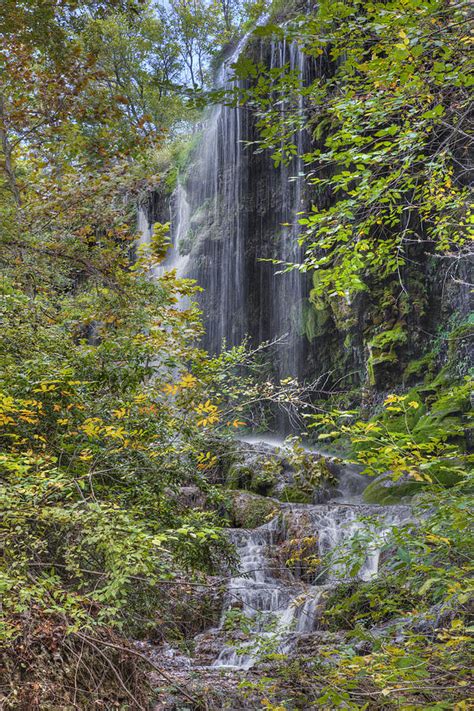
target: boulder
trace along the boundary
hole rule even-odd
[[[419,482],[415,480],[407,474],[394,481],[391,472],[386,472],[375,478],[367,487],[364,492],[363,497],[366,502],[370,504],[375,504],[386,505],[403,503],[408,501],[425,486],[424,482]]]
[[[234,491],[232,497],[230,515],[232,526],[238,528],[246,528],[250,529],[258,527],[265,523],[278,513],[280,509],[280,505],[277,500],[255,494],[245,491]]]

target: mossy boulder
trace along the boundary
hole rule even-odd
[[[226,477],[226,485],[231,489],[246,489],[262,496],[271,495],[277,481],[277,476],[275,472],[269,468],[263,467],[257,469],[253,466],[243,463],[238,462],[232,464],[229,468]]]
[[[294,442],[291,450],[287,455],[289,467],[288,474],[285,479],[281,480],[275,488],[275,494],[282,502],[297,503],[311,503],[324,501],[337,484],[336,478],[332,470],[329,460],[322,456],[306,451],[298,442]]]
[[[425,483],[416,481],[408,476],[395,480],[392,477],[391,473],[387,472],[379,476],[370,483],[364,491],[363,498],[367,503],[385,505],[397,504],[406,501],[425,487]]]
[[[232,498],[230,508],[230,514],[231,524],[233,527],[251,529],[256,528],[264,524],[280,511],[279,503],[275,500],[245,491],[236,491],[232,493]]]
[[[251,490],[256,493],[264,496],[271,495],[277,482],[277,476],[275,472],[270,469],[265,469],[265,468],[260,471],[255,472],[252,478],[251,485]]]
[[[281,489],[278,493],[278,497],[280,501],[290,503],[305,503],[309,504],[312,503],[312,493],[309,492],[302,489],[296,484],[288,484]]]
[[[337,472],[340,468],[336,461],[305,449],[297,438],[288,438],[287,442],[279,448],[265,443],[234,442],[216,443],[211,448],[218,460],[216,468],[218,473],[213,481],[221,483],[230,490],[245,490],[261,496],[267,496],[287,503],[322,503],[333,495],[337,487]]]
[[[307,301],[303,303],[302,316],[302,332],[310,342],[316,338],[324,335],[330,322],[330,316],[328,308],[323,303]]]
[[[250,489],[254,472],[252,467],[238,462],[230,465],[226,474],[225,483],[229,489]]]

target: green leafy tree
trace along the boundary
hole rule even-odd
[[[160,18],[150,7],[142,10],[138,19],[122,13],[91,21],[84,31],[86,46],[97,58],[97,63],[103,74],[103,81],[107,84],[110,94],[110,100],[123,106],[127,124],[135,126],[139,132],[150,138],[152,142],[161,140],[163,132],[170,131],[177,122],[183,122],[188,114],[181,91],[182,73],[182,64],[179,44],[169,31],[169,24],[166,18]]]

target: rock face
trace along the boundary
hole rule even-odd
[[[283,503],[323,503],[342,496],[353,503],[361,502],[361,495],[369,480],[360,474],[362,468],[302,446],[298,440],[273,440],[271,444],[255,436],[233,441],[226,444],[220,453],[221,465],[221,483],[230,489],[250,491],[255,494],[274,498]]]
[[[258,139],[256,120],[248,107],[221,106],[213,109],[179,179],[177,188],[167,202],[162,190],[150,193],[141,213],[146,212],[145,224],[171,219],[175,253],[181,254],[180,269],[205,288],[200,298],[206,326],[205,347],[218,353],[225,338],[227,345],[236,345],[248,334],[254,344],[286,336],[273,350],[268,367],[271,376],[313,379],[330,371],[329,385],[344,377],[344,388],[358,390],[355,397],[369,399],[364,387],[374,391],[385,391],[401,381],[403,375],[419,381],[426,375],[426,367],[417,368],[416,363],[431,354],[433,336],[440,327],[465,322],[470,310],[468,266],[456,281],[445,277],[454,266],[449,259],[437,260],[422,241],[409,248],[400,275],[367,284],[367,291],[351,299],[338,295],[317,296],[318,271],[310,277],[297,271],[276,275],[277,267],[264,259],[297,262],[303,257],[297,239],[300,232],[299,214],[312,206],[329,207],[334,197],[309,189],[304,180],[304,167],[298,155],[275,167],[269,152],[254,152],[249,146]],[[249,79],[235,81],[230,67],[240,55],[259,62],[276,71],[286,65],[304,87],[316,78],[329,76],[335,69],[324,54],[318,60],[304,56],[297,44],[279,40],[243,38],[219,71],[218,85],[229,88],[248,86]],[[275,95],[275,102],[284,114],[291,108],[302,120],[310,118],[314,126],[319,122],[303,99]],[[298,154],[318,147],[322,140],[296,128],[292,139]],[[431,367],[440,367],[448,355],[443,345],[433,354]],[[441,293],[437,285],[444,283]]]

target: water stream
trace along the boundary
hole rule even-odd
[[[238,345],[248,333],[256,343],[286,335],[285,342],[277,344],[273,367],[275,377],[301,377],[305,367],[305,341],[301,334],[306,285],[298,269],[276,277],[274,265],[259,262],[262,257],[292,262],[300,261],[298,213],[304,208],[302,152],[306,135],[297,127],[292,138],[297,150],[294,158],[275,169],[270,156],[261,154],[260,163],[250,162],[248,143],[255,139],[255,127],[248,109],[225,103],[211,110],[193,155],[190,170],[179,180],[171,203],[172,247],[156,274],[173,267],[180,276],[194,277],[204,289],[202,300],[206,330],[205,346],[212,354],[220,351],[223,345]],[[331,500],[318,504],[281,504],[281,513],[254,530],[235,529],[228,533],[238,555],[238,568],[229,580],[219,628],[213,631],[222,640],[212,666],[247,670],[257,662],[262,644],[278,652],[287,652],[301,635],[317,630],[326,593],[346,579],[369,580],[377,575],[381,548],[391,528],[410,515],[407,506],[367,506],[361,500],[366,481],[354,467],[346,466]],[[261,58],[273,69],[288,68],[303,85],[312,69],[297,43],[283,40],[260,46]],[[222,65],[216,85],[230,90],[240,85],[231,68],[248,42],[246,36]],[[248,637],[240,644],[229,643],[228,624],[231,616],[244,619]],[[143,207],[138,217],[142,243],[151,241],[153,217]],[[296,540],[304,540],[312,555],[293,559],[290,566],[284,552],[290,550]],[[284,119],[289,108],[285,97],[275,94],[275,104]],[[306,107],[301,97],[295,113],[302,118]]]
[[[299,214],[304,208],[304,183],[302,155],[308,137],[300,127],[305,110],[304,100],[300,94],[295,107],[280,90],[274,89],[275,105],[283,121],[293,111],[294,132],[291,141],[296,148],[296,154],[275,168],[269,151],[260,154],[255,162],[253,143],[258,136],[250,108],[227,101],[210,110],[199,139],[191,154],[191,164],[179,180],[171,201],[171,234],[173,246],[157,273],[166,268],[176,268],[179,276],[195,278],[204,291],[200,298],[206,329],[203,346],[212,353],[220,352],[224,343],[228,346],[239,345],[247,334],[256,343],[281,339],[275,347],[272,367],[276,378],[301,376],[305,368],[305,340],[302,334],[303,307],[307,289],[304,277],[298,270],[276,275],[277,266],[260,260],[278,259],[288,263],[300,262],[302,255],[298,242]],[[295,80],[303,84],[310,80],[311,64],[296,42],[277,41],[256,43],[252,39],[254,52],[275,71],[282,70],[293,73]],[[235,77],[233,66],[250,40],[246,35],[222,64],[216,80],[216,86],[229,92],[245,86],[245,81]],[[143,205],[138,216],[142,242],[150,241],[154,217]]]
[[[366,581],[377,576],[381,549],[392,528],[410,516],[409,506],[379,506],[345,503],[343,498],[331,503],[318,505],[290,504],[283,505],[281,514],[254,530],[233,529],[229,534],[238,554],[238,572],[231,578],[226,595],[220,628],[225,630],[230,615],[237,610],[242,617],[250,640],[237,645],[224,644],[212,666],[247,670],[257,662],[264,645],[273,652],[288,653],[302,636],[319,628],[326,593],[345,580],[356,579]],[[287,550],[299,539],[314,547],[314,555],[308,559],[296,557],[288,568],[281,559],[281,551]]]

